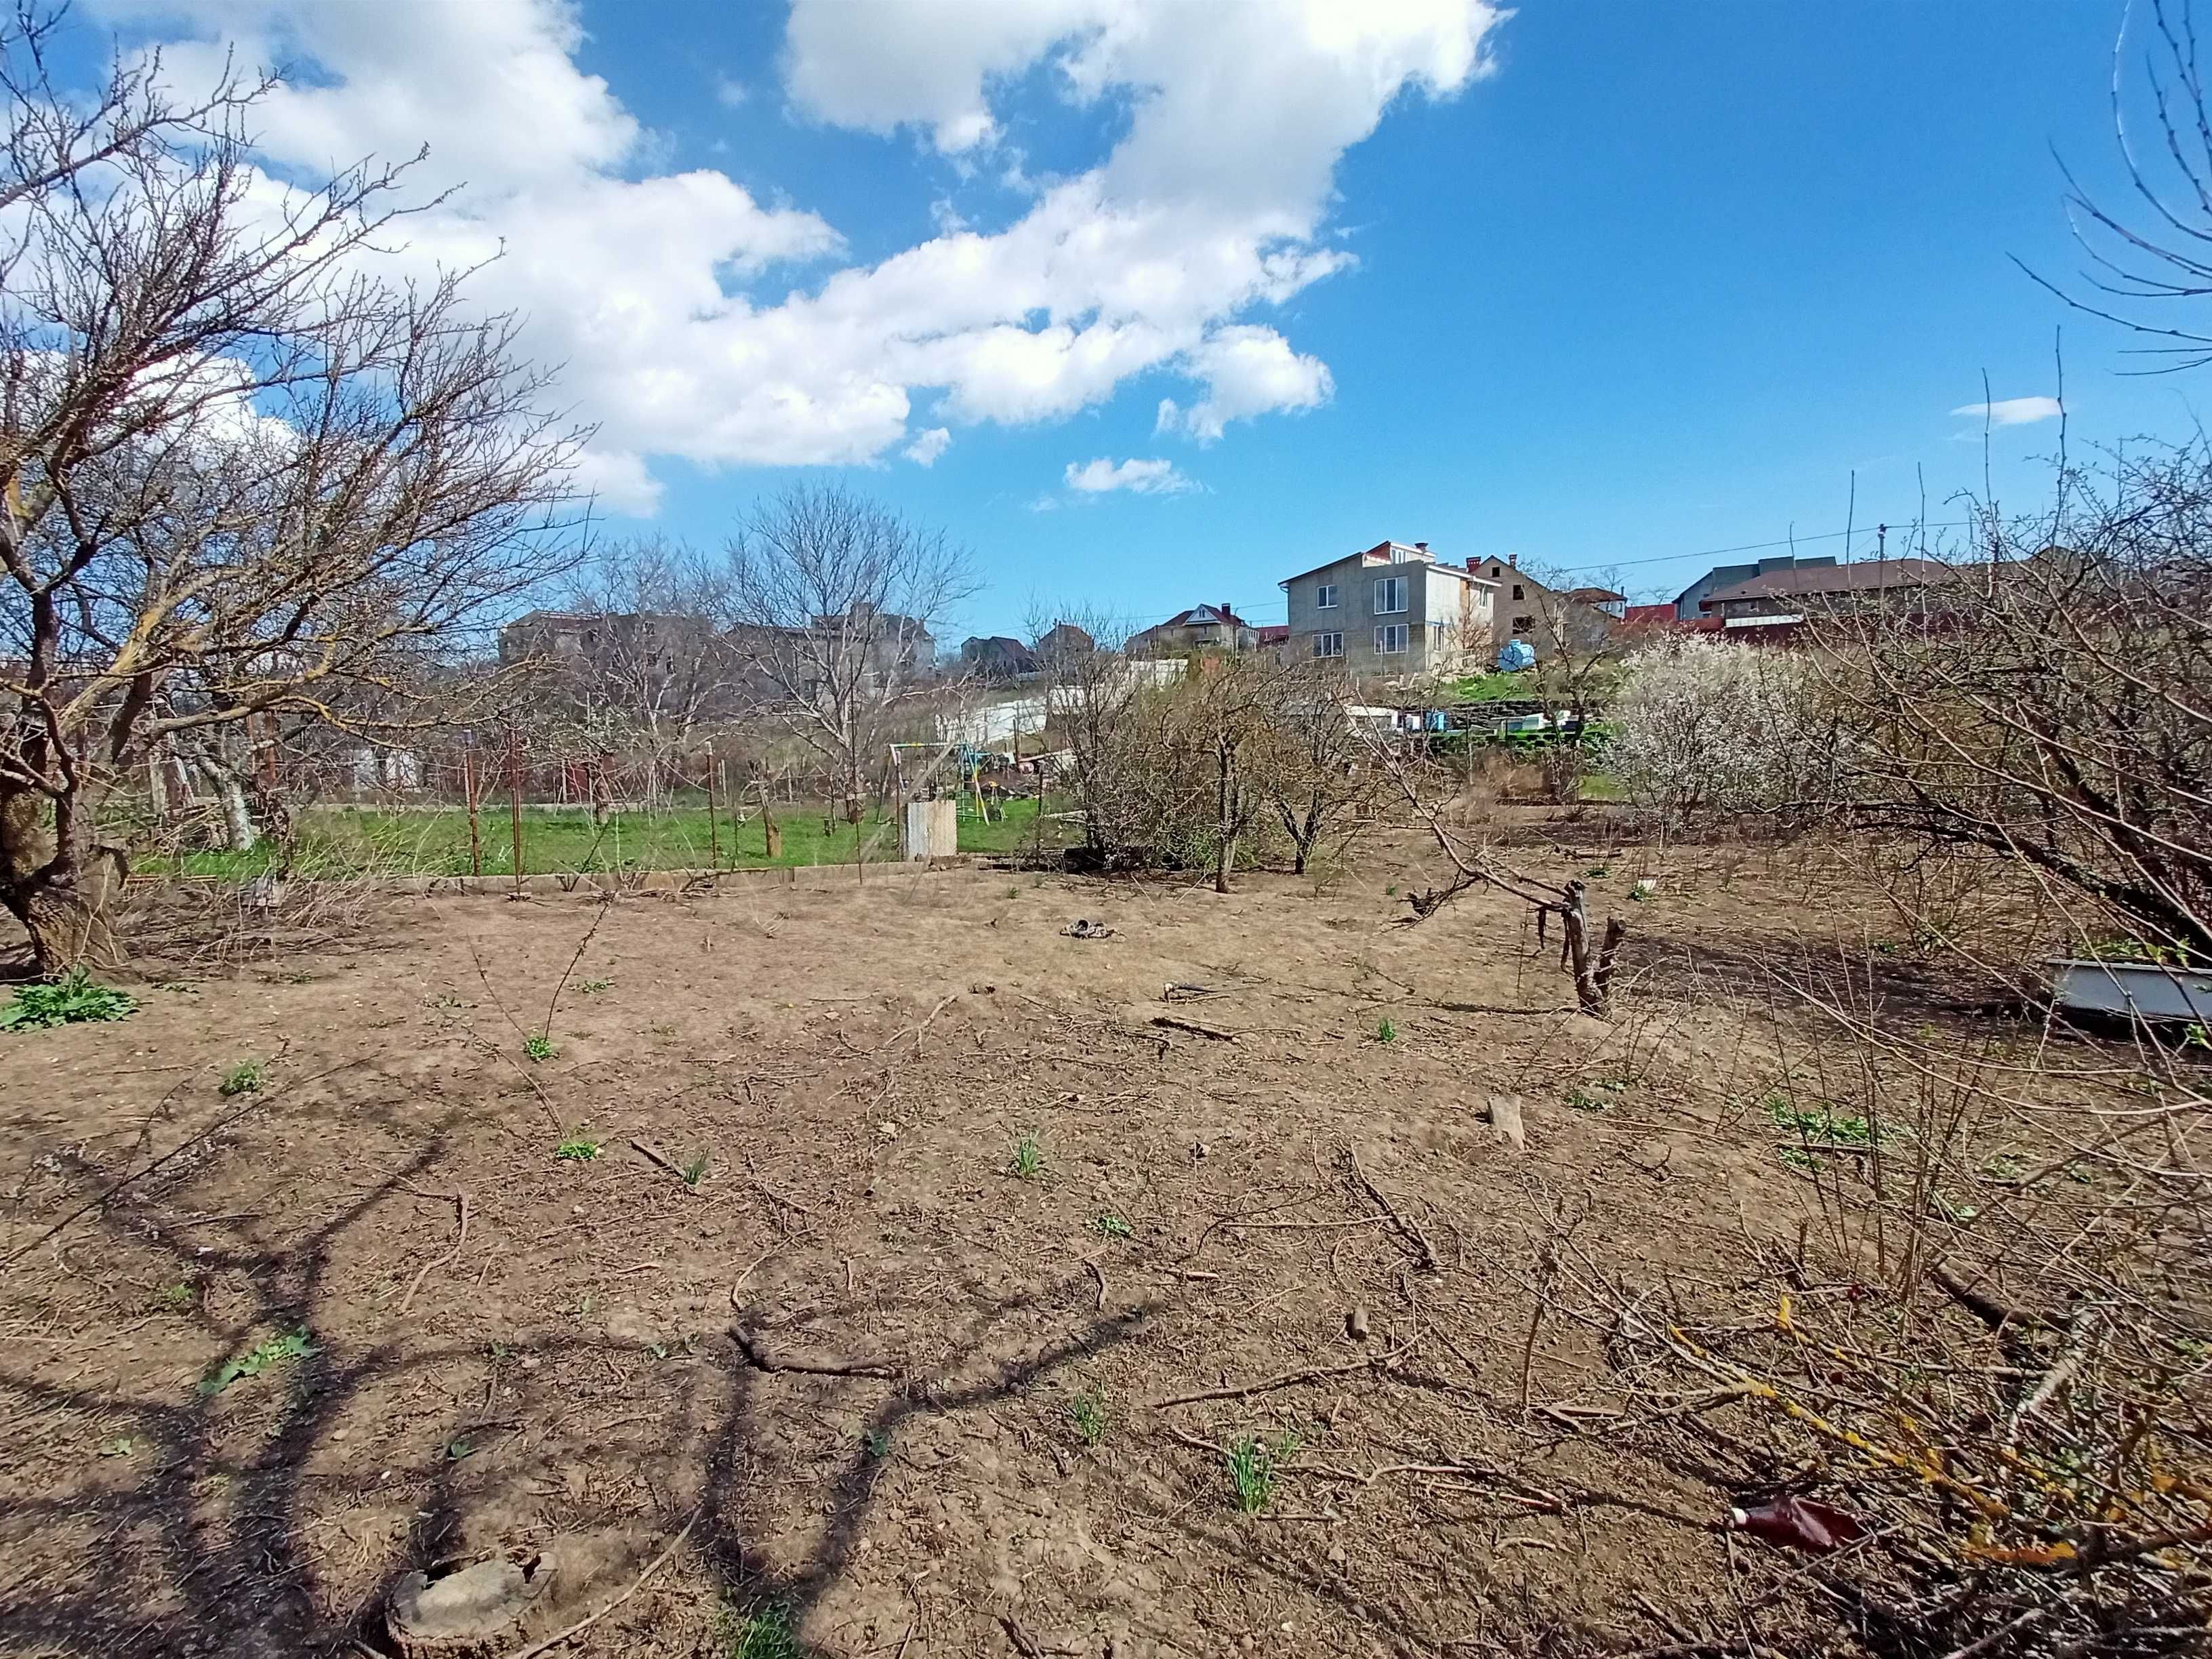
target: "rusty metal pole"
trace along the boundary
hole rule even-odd
[[[463,780],[467,813],[471,875],[481,878],[483,869],[478,787],[473,761],[473,733],[471,745],[464,748],[462,754]]]
[[[514,887],[516,893],[520,894],[524,871],[522,813],[522,790],[519,737],[515,728],[509,726],[507,754],[510,794]]]
[[[717,760],[710,751],[708,763],[706,781],[710,834],[710,856],[713,868],[718,872],[720,868],[719,838],[719,809],[716,786]]]

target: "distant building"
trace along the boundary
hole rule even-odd
[[[1066,621],[1056,621],[1054,626],[1039,636],[1035,647],[1035,656],[1045,662],[1094,650],[1097,647],[1092,635],[1079,626]]]
[[[1279,662],[1285,659],[1290,630],[1286,625],[1262,625],[1255,630],[1257,637],[1255,649]]]
[[[910,685],[930,678],[935,668],[935,638],[920,619],[879,609],[865,601],[853,606],[848,612],[811,618],[811,632],[836,641],[838,651],[856,644],[865,652],[865,675],[877,690],[894,684]]]
[[[1497,591],[1492,641],[1495,648],[1516,640],[1528,646],[1538,662],[1552,657],[1564,648],[1588,655],[1601,648],[1627,610],[1625,595],[1595,586],[1559,590],[1517,565],[1517,554],[1503,558],[1471,562],[1470,568],[1495,585]]]
[[[1493,585],[1474,571],[1437,562],[1425,542],[1406,544],[1388,541],[1285,579],[1289,617],[1284,652],[1287,659],[1340,662],[1352,675],[1403,677],[1459,673],[1487,665],[1493,629]]]
[[[1707,592],[1699,600],[1700,613],[1720,619],[1724,629],[1785,626],[1802,622],[1808,613],[1870,600],[1890,601],[1901,598],[1921,604],[1929,592],[1956,580],[1955,568],[1940,561],[1909,557],[1875,560],[1838,565],[1832,560],[1762,571],[1741,581]]]
[[[1677,617],[1689,622],[1703,614],[1703,601],[1718,592],[1780,571],[1832,569],[1838,567],[1836,558],[1827,556],[1803,558],[1785,555],[1762,559],[1752,563],[1716,566],[1682,591],[1673,604]]]
[[[993,681],[1011,680],[1035,672],[1038,665],[1036,654],[1018,640],[1006,636],[970,636],[960,647],[960,660],[964,670],[980,678]]]
[[[1258,645],[1258,630],[1235,613],[1232,607],[1225,604],[1197,605],[1131,636],[1125,647],[1132,656],[1180,656],[1194,653],[1215,652],[1235,654],[1254,650]]]

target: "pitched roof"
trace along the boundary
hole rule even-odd
[[[1141,631],[1147,634],[1161,629],[1188,626],[1223,623],[1248,630],[1251,626],[1229,608],[1213,605],[1200,605],[1180,612],[1160,623]]]
[[[1568,599],[1588,604],[1598,604],[1626,601],[1626,595],[1610,589],[1599,586],[1583,586],[1570,590],[1565,596]]]
[[[1815,596],[1934,585],[1954,579],[1954,568],[1941,561],[1920,558],[1896,558],[1838,565],[1798,567],[1769,572],[1709,594],[1699,602],[1701,610],[1728,601],[1759,599]]]

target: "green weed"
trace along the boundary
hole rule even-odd
[[[170,1311],[181,1311],[192,1306],[197,1300],[197,1288],[189,1282],[179,1281],[159,1288],[152,1293],[150,1299],[156,1306]]]
[[[1093,1224],[1095,1230],[1102,1236],[1109,1239],[1126,1239],[1133,1237],[1133,1230],[1127,1222],[1117,1215],[1109,1212],[1102,1214],[1096,1218]]]
[[[441,1456],[445,1462],[458,1462],[472,1455],[476,1449],[471,1442],[465,1437],[457,1437],[447,1442],[441,1449]]]
[[[308,1328],[302,1327],[263,1342],[243,1355],[226,1362],[199,1383],[198,1392],[204,1398],[219,1394],[237,1381],[252,1378],[280,1362],[307,1357],[316,1352]]]
[[[578,982],[576,988],[580,994],[592,995],[604,993],[611,988],[613,982],[610,978],[600,977],[586,979]]]
[[[1620,1079],[1597,1079],[1586,1086],[1579,1085],[1569,1090],[1565,1103],[1573,1109],[1595,1114],[1603,1114],[1620,1103],[1620,1097],[1627,1090],[1628,1083]]]
[[[544,1061],[554,1059],[558,1052],[547,1033],[538,1032],[526,1035],[523,1045],[523,1051],[527,1057],[534,1061]]]
[[[0,1030],[44,1029],[72,1024],[120,1020],[138,1010],[138,1000],[125,992],[94,982],[82,967],[57,981],[21,986],[7,1006],[0,1008]]]
[[[97,1455],[104,1458],[127,1457],[133,1452],[134,1441],[128,1437],[118,1437],[101,1443],[97,1449]]]
[[[871,1429],[864,1431],[861,1437],[864,1452],[870,1462],[882,1462],[890,1455],[891,1445],[890,1437],[886,1431]]]
[[[1385,896],[1394,898],[1399,895],[1399,886],[1395,883],[1386,885],[1385,891]]]
[[[1835,1113],[1824,1103],[1817,1107],[1796,1107],[1781,1096],[1770,1096],[1764,1104],[1777,1128],[1808,1141],[1837,1146],[1870,1146],[1875,1139],[1871,1121],[1862,1115]]]
[[[1376,1039],[1379,1043],[1388,1044],[1395,1041],[1398,1034],[1394,1024],[1387,1018],[1379,1022],[1376,1033]]]
[[[1016,1147],[1008,1171],[1017,1178],[1026,1180],[1036,1179],[1044,1172],[1045,1159],[1037,1138],[1034,1133],[1023,1135]]]
[[[1779,1153],[1780,1159],[1785,1165],[1808,1174],[1818,1174],[1820,1170],[1820,1161],[1811,1152],[1802,1146],[1789,1146],[1782,1149]]]
[[[686,1187],[696,1189],[711,1167],[711,1154],[702,1152],[684,1162],[678,1169]]]
[[[226,1073],[218,1086],[219,1094],[228,1097],[258,1092],[265,1081],[262,1063],[257,1060],[246,1060],[234,1066]]]
[[[792,1608],[784,1601],[760,1601],[743,1612],[725,1607],[717,1620],[717,1632],[722,1659],[805,1659],[805,1650],[801,1647],[793,1626]]]
[[[1588,867],[1583,873],[1587,879],[1601,879],[1609,876],[1611,872],[1609,866],[1603,864],[1597,864]]]
[[[1272,1445],[1254,1436],[1243,1436],[1231,1444],[1226,1454],[1237,1508],[1244,1514],[1256,1514],[1265,1510],[1272,1501],[1281,1462],[1294,1455],[1298,1443],[1295,1431],[1287,1431]]]
[[[556,1158],[566,1161],[594,1161],[601,1156],[603,1142],[588,1137],[580,1127],[573,1131],[557,1145],[556,1151]]]
[[[2026,1167],[2024,1161],[2015,1154],[2005,1152],[1993,1155],[1984,1161],[1982,1168],[1984,1174],[1995,1179],[2005,1181],[2017,1181],[2024,1175]]]
[[[1103,1394],[1092,1388],[1078,1394],[1066,1407],[1067,1416],[1085,1444],[1095,1447],[1103,1440],[1108,1431],[1109,1420]]]

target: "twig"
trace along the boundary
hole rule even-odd
[[[826,1358],[784,1354],[772,1350],[741,1325],[732,1325],[729,1333],[747,1364],[763,1372],[785,1372],[825,1376],[897,1377],[900,1374],[898,1368],[885,1360],[872,1358]]]
[[[1418,1226],[1408,1222],[1385,1195],[1365,1176],[1360,1165],[1356,1150],[1347,1146],[1346,1149],[1352,1174],[1360,1185],[1382,1208],[1399,1231],[1418,1249],[1422,1268],[1431,1273],[1441,1273],[1441,1266],[1430,1243]]]
[[[2003,1442],[2008,1450],[2017,1446],[2019,1437],[2027,1421],[2045,1407],[2073,1379],[2085,1360],[2098,1320],[2094,1309],[2081,1318],[2069,1338],[2065,1350],[2032,1394],[2010,1416]]]
[[[465,1244],[468,1233],[471,1211],[469,1196],[465,1189],[458,1189],[452,1195],[458,1206],[458,1233],[452,1248],[443,1257],[423,1264],[418,1270],[398,1307],[398,1312],[405,1313],[429,1273],[434,1270],[448,1266],[456,1260]]]
[[[647,1159],[672,1176],[689,1192],[696,1194],[696,1188],[684,1176],[683,1171],[667,1157],[640,1138],[631,1137],[629,1143]]]
[[[1935,1281],[1964,1306],[1993,1328],[2009,1325],[2026,1330],[2041,1329],[2046,1323],[2041,1316],[2031,1311],[2002,1301],[1976,1285],[1971,1285],[1946,1263],[1936,1263],[1930,1271]]]
[[[915,1042],[915,1057],[918,1060],[922,1054],[922,1038],[939,1014],[957,998],[958,993],[955,992],[942,998],[925,1018],[915,1025],[902,1029],[883,1048],[889,1048],[908,1035],[912,1035]]]
[[[629,1586],[593,1613],[538,1643],[505,1656],[507,1659],[532,1659],[573,1638],[599,1621],[649,1582],[684,1544],[699,1517],[696,1510],[675,1537]]]
[[[541,1030],[550,1038],[559,999],[574,970],[599,928],[614,908],[611,895],[602,895],[599,915],[583,936],[554,989]]]
[[[1347,1364],[1285,1374],[1246,1385],[1223,1387],[1147,1401],[1150,1409],[1158,1409],[1216,1400],[1240,1399],[1279,1389],[1367,1370],[1387,1370],[1411,1349],[1411,1343],[1384,1355],[1372,1356]]]
[[[2052,1615],[2048,1606],[2039,1606],[2028,1609],[2004,1625],[1967,1644],[1954,1650],[1946,1656],[1944,1659],[1978,1659],[2009,1638],[2046,1620]]]
[[[105,1189],[95,1197],[64,1217],[28,1243],[10,1253],[6,1259],[10,1263],[40,1247],[80,1218],[100,1207],[122,1191],[254,1110],[267,1107],[281,1096],[255,1097],[137,1171]],[[356,1057],[299,1080],[290,1087],[295,1089],[363,1062]]]
[[[1182,1031],[1214,1041],[1233,1043],[1237,1041],[1237,1034],[1211,1027],[1200,1023],[1164,1015],[1153,1016],[1150,1022],[1153,1026]]]
[[[1104,1311],[1108,1297],[1107,1282],[1102,1270],[1094,1259],[1085,1258],[1084,1265],[1087,1267],[1097,1280],[1098,1288],[1095,1310],[1101,1313]]]

